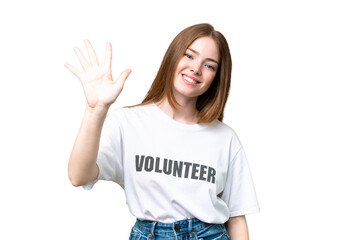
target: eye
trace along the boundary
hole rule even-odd
[[[213,70],[214,71],[215,71],[215,67],[211,65],[207,64],[206,66],[205,64],[206,68]]]
[[[189,59],[192,59],[192,56],[189,54],[185,53],[184,56]]]

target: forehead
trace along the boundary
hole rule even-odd
[[[219,61],[219,52],[217,43],[210,37],[201,37],[197,39],[187,48],[190,48],[198,52],[200,52],[198,53],[206,58],[216,59],[215,60]]]

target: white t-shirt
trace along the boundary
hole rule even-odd
[[[102,131],[97,162],[100,170],[98,178],[82,187],[90,190],[98,180],[110,180],[116,182],[125,190],[126,200],[131,214],[140,219],[168,223],[195,217],[205,222],[212,223],[224,223],[231,217],[258,212],[259,207],[248,163],[242,147],[237,135],[231,127],[217,120],[211,124],[184,124],[173,119],[164,112],[155,104],[151,104],[129,108],[119,108],[112,111],[106,117]]]

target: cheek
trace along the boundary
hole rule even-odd
[[[187,65],[186,60],[185,62],[182,58],[182,60],[180,60],[178,64],[176,69],[178,70],[176,71],[181,71],[185,66],[186,68],[186,63]]]
[[[208,83],[211,84],[211,83],[214,79],[216,75],[216,71],[215,73],[211,72],[212,73],[207,74],[206,78]]]
[[[184,63],[183,65],[182,61],[180,61],[177,66],[174,73],[173,77],[176,78],[177,78],[180,73],[184,67]]]

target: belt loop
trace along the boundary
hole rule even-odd
[[[190,233],[192,230],[192,219],[189,219],[188,222],[188,226]]]
[[[154,221],[152,222],[151,233],[151,237],[150,235],[151,239],[154,238],[155,240],[155,227],[157,223],[158,222]]]

